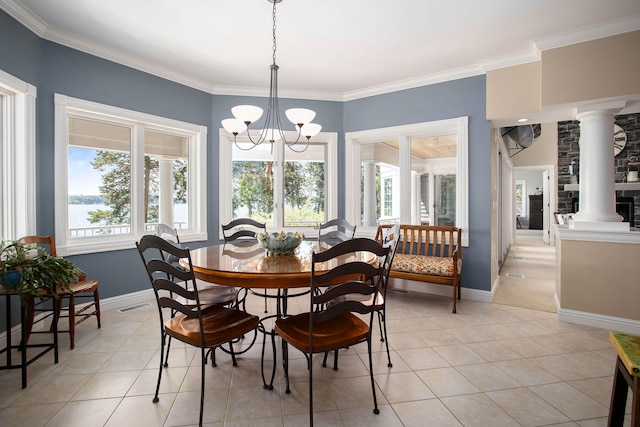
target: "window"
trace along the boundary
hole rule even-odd
[[[298,153],[286,148],[281,140],[274,144],[264,143],[256,147],[246,139],[238,138],[238,144],[233,142],[233,136],[220,128],[220,162],[231,167],[220,167],[220,223],[224,224],[241,217],[249,217],[266,223],[268,229],[277,230],[291,229],[312,234],[311,228],[337,216],[337,133],[320,133],[303,153]],[[295,132],[285,133],[288,138],[295,138]]]
[[[527,192],[526,187],[526,180],[516,180],[515,195],[515,212],[516,216],[525,217],[527,216],[527,200],[526,196]]]
[[[387,217],[391,217],[393,214],[393,178],[384,178],[384,215]]]
[[[0,237],[11,239],[17,239],[25,235],[35,234],[35,110],[36,88],[0,70]]]
[[[56,237],[58,250],[65,255],[128,248],[143,234],[154,231],[157,223],[164,223],[179,229],[181,241],[206,240],[206,184],[205,180],[206,144],[206,128],[192,124],[56,95]]]
[[[467,158],[468,122],[467,117],[355,132],[346,134],[346,219],[357,224],[362,232],[374,235],[377,224],[393,221],[412,224],[454,225],[463,229],[463,245],[468,246],[468,162]],[[391,195],[387,196],[388,188],[392,189]]]

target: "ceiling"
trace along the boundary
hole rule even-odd
[[[541,50],[640,29],[640,0],[537,0],[533,1],[487,0],[426,1],[421,0],[284,0],[277,5],[277,58],[280,96],[341,101],[485,73],[489,70],[536,60]],[[215,94],[267,95],[269,83],[269,66],[272,61],[272,4],[267,0],[193,0],[178,2],[174,0],[46,0],[0,0],[0,7],[43,38]]]

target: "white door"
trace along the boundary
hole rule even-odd
[[[543,242],[550,245],[550,186],[549,171],[544,169],[543,176],[543,214],[542,218],[543,220]]]

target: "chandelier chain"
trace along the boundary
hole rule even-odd
[[[277,46],[276,37],[276,2],[273,2],[273,12],[272,10],[273,25],[272,29],[273,33],[273,48],[272,46],[273,53],[272,55],[273,59],[273,63],[275,66],[276,62],[276,50]]]

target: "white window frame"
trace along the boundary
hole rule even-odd
[[[26,235],[32,235],[36,233],[36,225],[35,208],[36,204],[35,165],[35,123],[36,99],[37,91],[35,87],[5,72],[0,69],[0,188],[1,192],[0,227],[1,237],[9,239],[17,239]]]
[[[346,219],[355,224],[360,224],[360,179],[361,149],[362,145],[393,140],[399,141],[400,181],[400,192],[400,223],[411,223],[411,155],[410,149],[411,139],[415,138],[451,134],[457,134],[457,150],[456,167],[457,171],[456,186],[456,226],[462,229],[462,246],[469,246],[468,183],[468,116],[456,118],[398,126],[345,133],[346,205]],[[358,226],[359,234],[372,236],[376,234],[375,227]]]
[[[219,178],[219,224],[225,224],[230,222],[233,216],[232,201],[232,152],[234,137],[223,128],[219,128],[219,155],[220,159]],[[325,212],[328,219],[338,218],[338,179],[337,175],[338,165],[337,142],[338,134],[334,132],[322,132],[312,138],[314,143],[327,144],[327,149],[325,163]],[[269,231],[297,231],[313,237],[313,227],[284,227],[284,217],[276,211],[276,226],[267,225],[267,229],[274,227],[277,229]],[[278,141],[274,146],[275,160],[275,168],[281,168],[284,160],[285,152],[288,148],[284,147],[282,141]],[[274,191],[274,196],[277,200],[281,197],[284,190],[280,184],[276,181]],[[283,132],[288,140],[295,140],[297,134],[293,132]],[[219,229],[219,239],[224,239],[221,231]],[[238,142],[243,141],[239,135]]]
[[[188,138],[189,150],[188,166],[189,176],[188,182],[189,226],[180,232],[180,242],[198,241],[207,240],[206,153],[207,127],[203,126],[73,98],[55,93],[55,206],[56,240],[57,252],[61,255],[70,255],[133,248],[142,235],[146,234],[143,215],[144,195],[140,190],[143,181],[144,129],[172,134]],[[132,128],[131,165],[132,180],[131,209],[131,233],[114,235],[71,238],[68,232],[68,120],[70,116],[87,119],[92,119]]]

